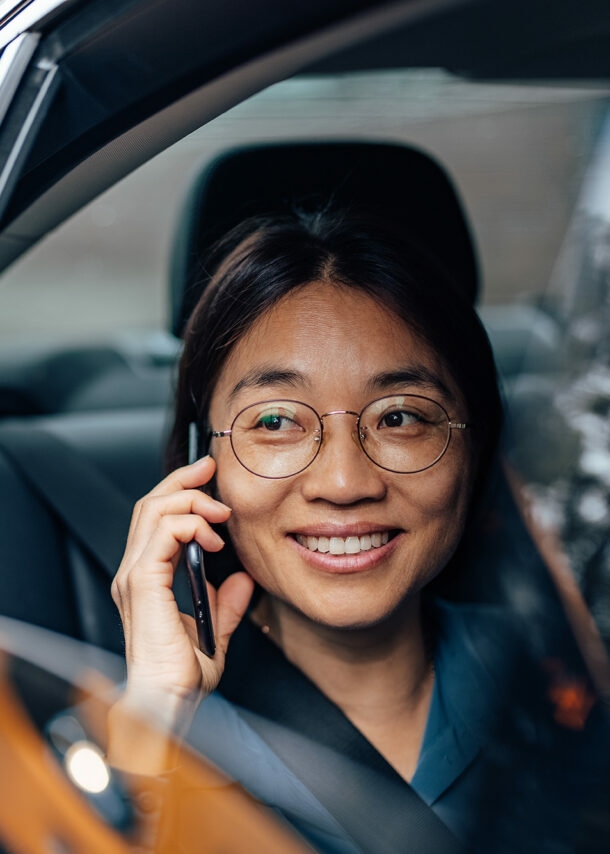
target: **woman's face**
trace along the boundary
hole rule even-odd
[[[237,461],[228,438],[214,438],[211,451],[217,462],[218,495],[233,511],[227,527],[242,564],[279,607],[286,605],[315,622],[338,628],[362,628],[379,624],[430,581],[446,564],[461,537],[474,472],[467,431],[453,429],[448,451],[434,467],[412,475],[384,471],[366,457],[354,435],[355,418],[346,414],[325,418],[323,443],[314,462],[299,474],[279,480],[264,479],[249,472]],[[221,373],[211,401],[210,424],[215,431],[229,429],[237,412],[257,401],[281,398],[301,400],[321,414],[343,409],[358,412],[374,398],[406,391],[430,397],[443,404],[452,420],[468,421],[464,403],[441,360],[393,313],[360,291],[325,283],[312,283],[289,295],[253,325],[250,331],[233,349]],[[361,544],[365,549],[341,556],[313,549],[319,538],[349,540],[349,552]]]

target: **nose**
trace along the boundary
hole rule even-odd
[[[316,459],[303,473],[303,494],[309,500],[325,500],[335,504],[351,504],[368,500],[377,501],[385,497],[386,487],[382,470],[365,455],[358,438],[356,421],[359,413],[343,410],[337,410],[319,416],[324,428],[320,440],[322,444]],[[339,418],[334,418],[332,422],[324,421],[330,416],[346,416]]]

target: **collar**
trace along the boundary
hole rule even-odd
[[[474,761],[480,752],[492,739],[507,701],[510,679],[505,678],[510,668],[516,637],[514,624],[503,609],[491,606],[457,604],[436,600],[429,605],[435,633],[434,659],[435,663],[435,686],[417,767],[411,785],[429,805],[437,801]]]
[[[490,742],[502,711],[506,706],[510,681],[508,663],[516,646],[514,625],[503,609],[492,606],[457,604],[435,599],[426,604],[432,625],[435,684],[418,764],[410,786],[429,805],[435,802],[473,762],[483,747]],[[343,752],[382,775],[404,783],[397,773],[333,703],[320,692],[315,685],[287,660],[276,646],[246,619],[239,626],[232,638],[219,693],[246,712],[298,731],[325,747]]]

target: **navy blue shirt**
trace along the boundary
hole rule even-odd
[[[582,728],[571,728],[557,718],[547,690],[553,685],[538,659],[540,647],[531,640],[532,626],[502,608],[435,601],[426,604],[426,624],[432,628],[435,683],[418,761],[410,788],[334,705],[282,656],[281,652],[248,623],[241,624],[232,640],[226,668],[227,683],[201,704],[190,734],[194,745],[249,792],[280,815],[320,851],[329,854],[355,854],[362,850],[407,851],[420,827],[418,851],[433,837],[438,850],[446,850],[442,841],[448,827],[469,853],[502,854],[580,854],[585,836],[602,837],[607,816],[609,726],[603,705],[595,703]],[[426,807],[424,818],[413,805],[413,790],[443,824],[440,844]],[[565,632],[548,636],[543,655],[556,655],[565,645]],[[268,719],[284,728],[269,738]],[[393,790],[384,788],[388,779],[396,778]],[[335,758],[346,754],[350,759],[342,764]],[[369,842],[357,845],[351,835]],[[282,716],[292,706],[297,712]]]
[[[477,759],[489,741],[506,702],[507,680],[501,664],[507,653],[515,648],[516,634],[514,626],[498,608],[435,602],[434,609],[436,629],[434,647],[435,681],[428,718],[417,765],[411,786],[457,836],[466,842],[477,817],[486,782],[478,767]],[[358,850],[335,819],[242,717],[239,709],[216,692],[203,702],[193,724],[189,739],[194,746],[258,799],[279,813],[320,850],[334,854],[355,854]]]

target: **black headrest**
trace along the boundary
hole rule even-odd
[[[192,185],[178,223],[170,270],[172,330],[179,337],[203,287],[201,260],[214,242],[239,222],[252,215],[291,211],[297,205],[308,208],[332,202],[335,207],[365,207],[382,212],[404,226],[405,233],[432,252],[473,303],[478,294],[478,272],[473,243],[461,204],[451,181],[439,164],[428,155],[411,147],[395,144],[350,142],[298,143],[291,142],[243,147],[228,151],[207,164]]]

